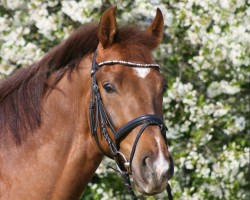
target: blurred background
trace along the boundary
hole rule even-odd
[[[184,0],[180,1],[168,0],[135,0],[129,1],[113,0],[0,0],[0,79],[8,76],[15,72],[18,68],[27,67],[35,61],[39,60],[48,50],[68,37],[70,33],[82,24],[97,21],[104,10],[113,5],[118,6],[117,19],[119,26],[130,24],[137,24],[144,28],[149,24],[155,15],[157,6],[162,10],[165,21],[164,39],[160,47],[154,52],[156,60],[161,66],[164,74],[168,81],[168,89],[164,98],[164,106],[165,122],[169,129],[167,135],[169,144],[175,163],[175,174],[170,183],[175,199],[192,200],[208,199],[249,200],[250,194],[250,94],[250,0]],[[112,161],[105,159],[82,196],[82,199],[106,200],[115,199],[129,199],[121,178],[113,171],[107,169],[107,165],[113,165]],[[167,194],[163,193],[155,197],[142,197],[142,199],[166,199]]]

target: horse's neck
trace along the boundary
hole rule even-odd
[[[78,195],[91,179],[102,158],[91,137],[88,120],[89,98],[89,93],[90,87],[88,79],[85,74],[85,68],[79,68],[78,72],[74,72],[70,75],[65,75],[58,86],[59,90],[55,90],[50,95],[50,100],[46,103],[45,116],[47,111],[54,108],[54,112],[59,112],[53,116],[47,118],[47,123],[46,127],[53,127],[52,130],[56,136],[55,141],[59,141],[57,146],[55,152],[60,155],[62,160],[65,164],[62,170],[57,190],[66,194],[74,194]],[[66,192],[66,188],[68,188],[72,187],[70,190]],[[60,152],[64,148],[64,153]],[[54,118],[58,118],[57,120],[53,120]],[[61,129],[61,132],[56,131]],[[89,76],[89,70],[87,70],[88,74]]]
[[[87,73],[86,69],[80,67],[78,71],[72,73],[70,77],[66,75],[62,78],[58,84],[44,99],[42,117],[42,125],[33,136],[30,136],[23,144],[12,151],[15,156],[9,159],[0,170],[0,176],[4,169],[5,179],[11,183],[11,190],[8,195],[12,194],[18,196],[11,196],[12,199],[37,199],[77,199],[91,178],[101,161],[102,157],[93,140],[89,131],[88,118],[89,84],[89,79],[83,73]],[[36,195],[44,194],[45,196],[36,197]],[[17,173],[21,168],[21,173]],[[16,171],[16,176],[12,175]]]

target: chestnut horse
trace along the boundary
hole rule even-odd
[[[87,24],[78,29],[66,40],[51,50],[39,61],[27,68],[18,70],[15,74],[1,81],[0,88],[0,199],[8,200],[47,199],[57,200],[70,199],[78,199],[91,179],[103,158],[104,154],[116,160],[118,164],[118,169],[131,176],[137,190],[144,195],[153,195],[163,192],[173,174],[173,162],[167,147],[162,116],[162,103],[165,81],[156,64],[153,65],[152,50],[156,48],[162,40],[164,27],[162,13],[158,8],[156,16],[145,32],[134,26],[126,26],[118,30],[115,16],[116,6],[104,11],[99,24]],[[119,132],[119,142],[116,141],[118,136],[112,133]]]

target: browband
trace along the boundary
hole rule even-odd
[[[114,65],[116,64],[125,65],[129,67],[147,68],[153,68],[157,70],[161,69],[160,68],[160,65],[156,64],[145,64],[141,63],[131,62],[120,60],[110,60],[112,61],[108,61],[100,62],[98,65],[97,62],[95,68],[91,70],[91,76],[93,76],[99,68],[100,69],[102,66],[107,65]]]

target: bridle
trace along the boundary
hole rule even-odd
[[[133,199],[137,199],[137,198],[132,188],[129,176],[131,174],[133,158],[136,150],[137,144],[144,130],[149,126],[159,126],[162,134],[166,142],[166,133],[167,129],[161,117],[157,115],[145,114],[147,115],[142,115],[128,122],[116,131],[106,112],[101,97],[95,74],[102,66],[107,65],[113,65],[118,64],[123,65],[129,67],[152,68],[159,70],[159,65],[155,64],[145,64],[130,62],[119,60],[105,61],[98,64],[96,61],[97,51],[95,51],[92,60],[91,78],[92,80],[91,88],[89,113],[90,121],[90,127],[92,135],[95,138],[97,145],[102,153],[107,156],[114,159],[116,163],[117,170],[122,176],[125,182],[125,186]],[[126,158],[119,150],[121,140],[132,131],[132,130],[141,125],[142,125],[138,133],[132,148],[129,161],[128,162]],[[111,156],[103,150],[99,141],[97,132],[98,126],[100,126],[100,130],[103,136],[107,142],[109,147]],[[109,128],[114,134],[115,141],[113,142],[107,131]],[[171,189],[168,183],[167,188],[169,199],[172,199]],[[121,162],[124,161],[124,163]]]

